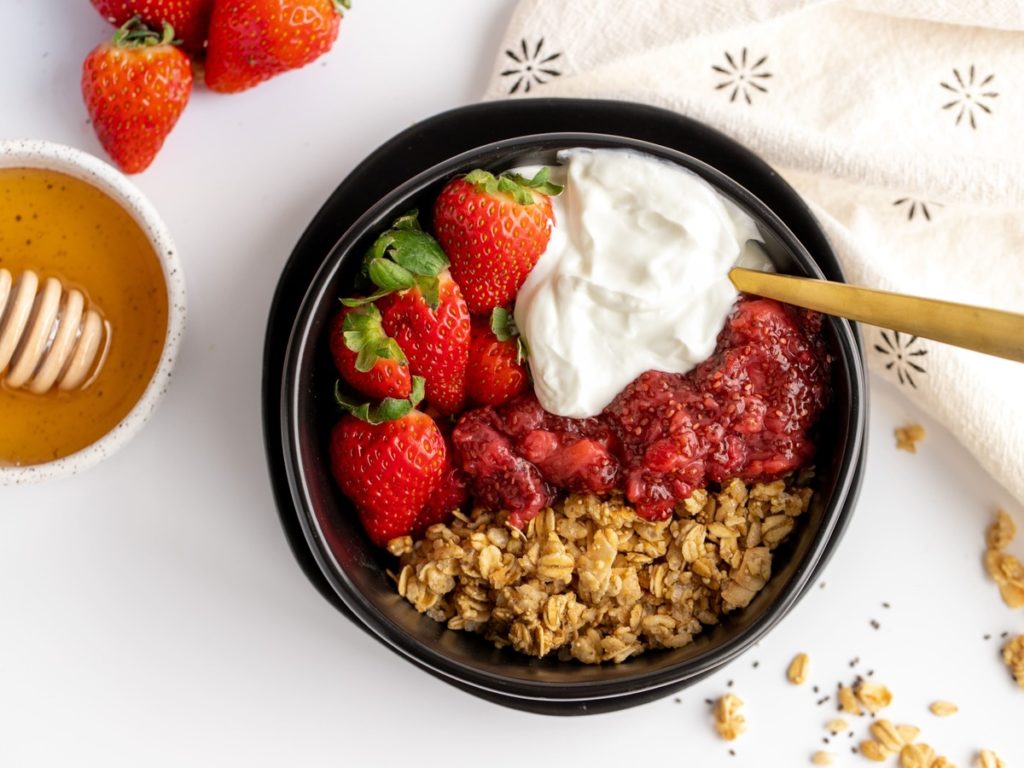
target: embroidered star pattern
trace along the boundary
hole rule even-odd
[[[904,197],[893,201],[892,205],[899,208],[905,208],[907,212],[907,221],[913,220],[918,215],[930,222],[935,208],[942,207],[942,204],[932,201],[926,201],[908,197]]]
[[[729,102],[735,102],[740,96],[748,105],[752,103],[751,95],[755,93],[768,93],[765,81],[773,76],[765,68],[768,56],[762,56],[752,63],[749,62],[748,48],[744,47],[738,56],[733,56],[728,51],[724,52],[725,65],[712,65],[712,70],[725,78],[714,86],[716,90],[731,89],[729,98]]]
[[[957,110],[955,125],[960,125],[966,117],[965,125],[969,124],[972,130],[977,128],[977,116],[983,113],[992,114],[991,103],[999,94],[991,86],[996,75],[990,74],[979,81],[975,66],[971,64],[965,74],[956,68],[952,70],[954,76],[950,82],[943,81],[939,83],[940,87],[953,94],[953,99],[942,105],[942,110]]]
[[[929,353],[918,337],[894,331],[881,330],[880,334],[884,344],[874,344],[874,349],[886,359],[885,369],[890,371],[895,370],[899,383],[917,389],[914,377],[926,374],[923,358]]]
[[[561,71],[555,68],[557,60],[561,57],[561,53],[548,54],[544,49],[544,37],[531,44],[522,38],[518,50],[510,49],[505,50],[507,68],[500,73],[503,78],[514,79],[508,93],[513,94],[521,90],[527,94],[534,85],[544,85],[552,78],[561,76]]]

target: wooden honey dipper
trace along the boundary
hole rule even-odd
[[[103,365],[109,346],[111,331],[109,324],[95,309],[87,308],[85,296],[77,289],[66,289],[59,279],[51,277],[44,280],[40,289],[40,279],[35,272],[26,269],[15,282],[10,271],[0,268],[0,379],[10,388],[22,388],[37,394],[44,394],[55,386],[64,391],[81,389],[91,383]]]

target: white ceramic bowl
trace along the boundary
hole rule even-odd
[[[102,160],[74,148],[47,141],[29,140],[0,141],[0,168],[40,168],[61,172],[85,182],[103,191],[131,215],[147,236],[162,266],[168,301],[168,324],[160,361],[141,397],[129,413],[107,434],[91,445],[64,458],[40,464],[20,467],[0,467],[0,486],[31,483],[72,475],[94,466],[117,451],[136,435],[152,414],[166,392],[185,327],[186,307],[184,274],[169,232],[153,206],[123,174]]]

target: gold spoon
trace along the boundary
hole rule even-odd
[[[870,289],[818,279],[789,276],[738,268],[729,271],[730,280],[739,291],[773,299],[808,309],[922,337],[1024,363],[1024,315],[1015,313]]]

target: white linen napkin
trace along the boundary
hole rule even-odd
[[[760,153],[808,200],[832,242],[851,283],[1024,312],[1024,4],[1011,0],[772,0],[691,0],[521,0],[507,29],[485,97],[551,96],[607,98],[638,101],[672,109],[714,126]],[[863,327],[870,369],[890,380],[956,434],[998,481],[1024,503],[1024,365],[881,329]]]

